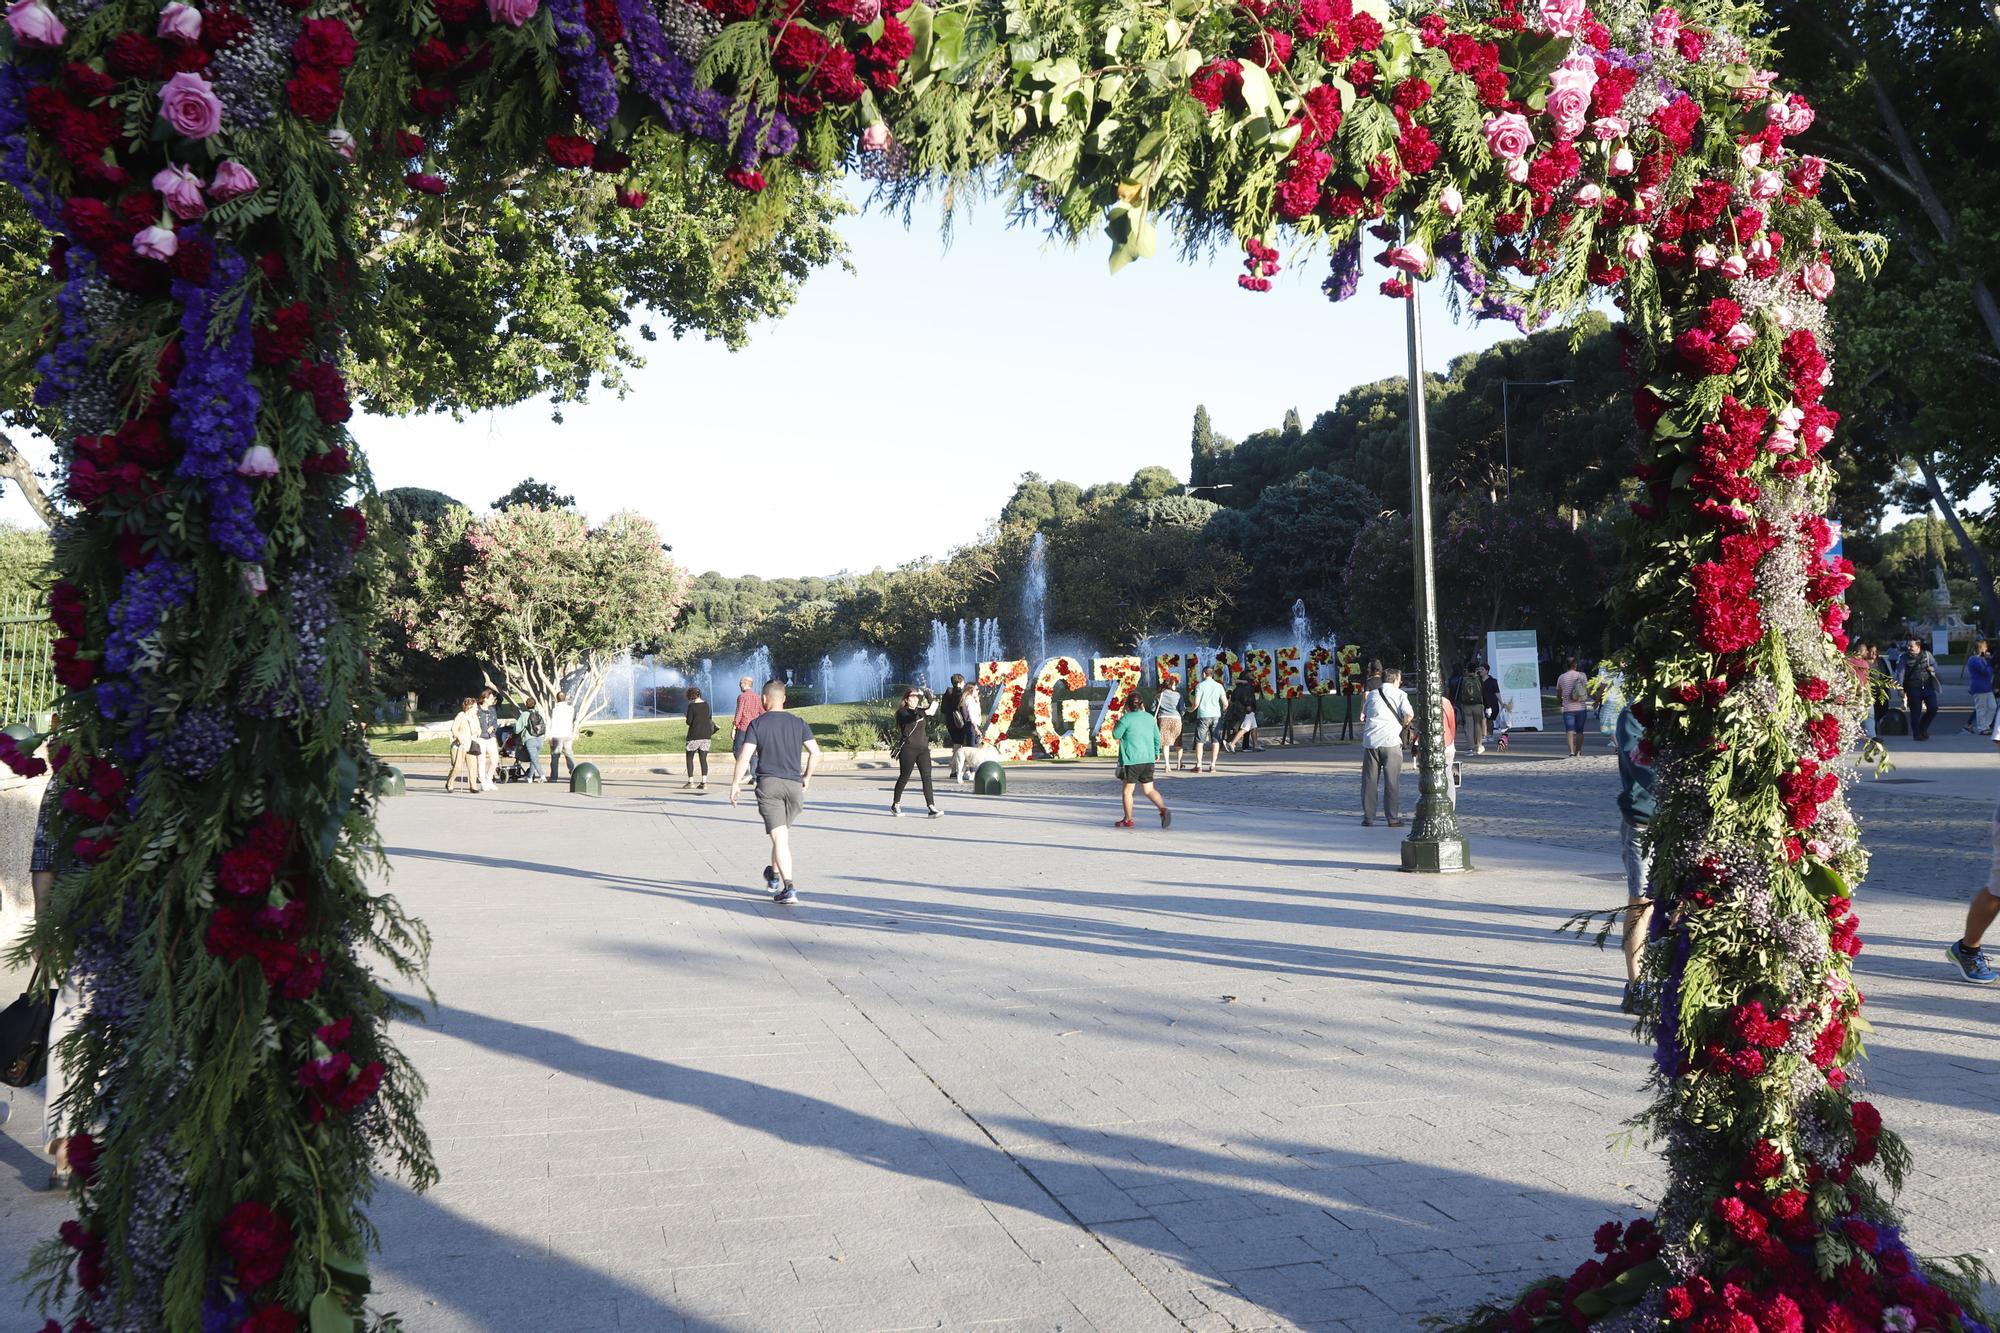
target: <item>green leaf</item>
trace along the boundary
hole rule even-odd
[[[1843,877],[1831,867],[1814,860],[1805,874],[1806,887],[1822,904],[1837,896],[1842,897],[1851,896],[1849,887]]]
[[[982,14],[974,17],[964,25],[963,37],[957,59],[945,71],[942,77],[949,83],[962,84],[970,80],[983,66],[988,58],[1000,45],[1000,33],[990,18]]]
[[[1259,64],[1244,59],[1241,63],[1242,83],[1242,95],[1247,106],[1253,114],[1269,110],[1273,112],[1272,120],[1283,120],[1282,108],[1278,102],[1267,72]]]
[[[932,71],[944,71],[956,65],[964,48],[966,20],[962,11],[946,10],[935,15],[933,22],[933,37],[928,68]]]
[[[910,68],[920,74],[929,70],[933,36],[933,13],[929,6],[923,3],[915,3],[902,17],[911,32],[913,45]]]
[[[1166,60],[1165,64],[1168,74],[1177,81],[1184,82],[1190,79],[1200,68],[1203,62],[1203,55],[1191,46],[1174,52]]]
[[[309,1326],[312,1333],[354,1333],[358,1326],[356,1319],[348,1312],[343,1304],[330,1290],[316,1295],[309,1308]]]

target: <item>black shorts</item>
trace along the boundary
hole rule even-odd
[[[757,805],[767,832],[792,825],[798,820],[803,811],[804,789],[802,783],[796,780],[759,775],[756,788]]]
[[[1118,769],[1119,780],[1124,783],[1141,786],[1152,783],[1155,779],[1155,763],[1120,765]]]

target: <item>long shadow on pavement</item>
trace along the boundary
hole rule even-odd
[[[1025,1233],[1052,1227],[1082,1227],[1119,1258],[1178,1319],[1268,1312],[1299,1323],[1341,1318],[1361,1327],[1393,1328],[1423,1312],[1469,1305],[1581,1256],[1583,1239],[1604,1216],[1606,1206],[1560,1191],[1319,1144],[1256,1142],[1256,1158],[1090,1129],[1075,1131],[1088,1150],[1054,1144],[1008,1150],[968,1114],[964,1139],[942,1138],[801,1092],[586,1042],[566,1033],[440,1005],[432,1023],[447,1035],[625,1093],[697,1109],[795,1148],[831,1151],[881,1170],[962,1189],[979,1199],[1026,1249]],[[1195,1278],[1177,1290],[1178,1269]]]

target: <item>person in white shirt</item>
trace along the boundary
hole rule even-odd
[[[553,782],[561,779],[561,762],[567,758],[572,778],[577,767],[572,744],[576,734],[575,708],[565,692],[558,692],[555,701],[547,711],[547,731],[546,738],[549,760],[549,780]]]
[[[1383,789],[1383,810],[1388,824],[1394,828],[1404,824],[1399,812],[1399,790],[1404,734],[1414,715],[1413,707],[1400,685],[1400,669],[1384,668],[1379,684],[1369,691],[1364,700],[1362,744],[1363,826],[1372,826],[1375,821],[1378,781]]]

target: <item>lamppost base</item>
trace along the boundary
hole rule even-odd
[[[1468,843],[1462,838],[1449,837],[1437,839],[1408,838],[1401,843],[1401,863],[1404,871],[1422,873],[1458,873],[1473,870]]]

